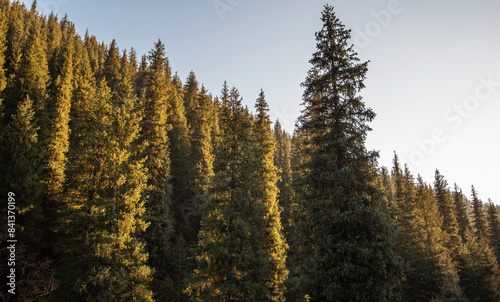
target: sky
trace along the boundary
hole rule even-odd
[[[500,2],[496,0],[465,1],[461,0],[330,0],[339,19],[351,31],[351,41],[362,61],[370,61],[364,89],[360,92],[365,102],[377,115],[366,143],[368,149],[380,151],[379,165],[391,168],[394,152],[407,164],[414,175],[420,174],[426,182],[433,183],[436,167],[452,187],[455,182],[469,198],[471,185],[475,187],[484,203],[490,198],[500,205],[499,159],[500,107]],[[301,85],[310,67],[309,61],[315,49],[315,32],[321,29],[320,15],[326,1],[271,0],[146,0],[142,1],[122,0],[38,0],[38,10],[47,15],[52,11],[60,16],[67,14],[82,36],[86,30],[108,45],[114,38],[121,50],[134,47],[139,55],[147,54],[159,38],[165,45],[172,69],[184,80],[193,69],[198,79],[214,96],[219,95],[224,81],[238,88],[245,104],[252,109],[261,88],[265,92],[272,120],[278,119],[288,132],[292,133],[296,118],[300,115],[303,89]],[[23,1],[29,7],[33,1]]]

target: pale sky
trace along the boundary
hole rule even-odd
[[[365,101],[377,114],[367,141],[367,148],[380,150],[380,165],[392,167],[393,151],[397,152],[403,162],[408,162],[414,175],[421,174],[425,181],[433,183],[435,168],[439,169],[451,187],[455,181],[469,198],[472,183],[485,203],[489,197],[500,205],[500,189],[499,182],[500,162],[498,157],[500,121],[497,117],[500,113],[500,0],[463,1],[459,0],[339,0],[330,1],[342,23],[352,30],[352,41],[362,60],[370,60],[365,89],[361,91]],[[184,80],[192,69],[212,95],[218,95],[225,80],[240,91],[244,104],[252,108],[261,88],[265,91],[272,119],[278,119],[289,132],[293,131],[295,120],[300,114],[303,90],[300,86],[310,66],[308,62],[315,49],[314,32],[321,29],[320,15],[326,1],[256,0],[135,0],[38,0],[38,10],[47,15],[52,10],[60,16],[67,14],[82,36],[86,29],[108,45],[114,37],[120,49],[135,48],[139,55],[147,53],[158,39],[163,40],[173,70]],[[33,1],[27,0],[28,8]]]

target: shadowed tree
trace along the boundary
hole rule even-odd
[[[317,50],[310,61],[312,66],[303,85],[305,89],[303,96],[305,108],[298,122],[299,131],[305,136],[302,153],[310,154],[310,159],[300,168],[305,170],[297,201],[300,223],[299,230],[307,241],[301,244],[310,246],[302,260],[311,262],[310,270],[303,276],[305,291],[314,299],[320,301],[383,301],[396,299],[400,276],[400,264],[394,252],[394,243],[388,223],[377,202],[380,193],[374,185],[374,167],[378,153],[373,151],[367,151],[364,144],[367,133],[371,130],[368,124],[375,116],[374,112],[363,103],[358,91],[363,88],[368,62],[361,63],[349,43],[350,33],[334,14],[333,7],[326,5],[322,14],[323,28],[316,34]]]

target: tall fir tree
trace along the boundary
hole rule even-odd
[[[254,138],[252,131],[253,120],[247,109],[241,107],[241,99],[235,87],[229,92],[225,83],[221,95],[222,105],[220,119],[220,138],[216,151],[215,174],[211,197],[205,207],[198,239],[196,261],[197,267],[189,282],[186,292],[193,300],[202,301],[254,300],[258,301],[281,300],[281,293],[273,291],[280,286],[280,277],[283,272],[280,267],[281,262],[270,264],[273,255],[269,254],[270,249],[276,248],[279,256],[280,247],[275,235],[270,237],[266,227],[275,227],[275,216],[267,212],[262,199],[258,200],[256,196],[265,197],[277,189],[272,188],[264,194],[256,176],[258,169],[257,154],[253,148]],[[275,276],[268,275],[276,267]]]
[[[455,183],[454,188],[452,195],[455,207],[457,221],[459,228],[458,232],[461,237],[463,242],[465,241],[465,233],[471,229],[471,225],[467,211],[466,199],[461,190]]]
[[[136,142],[139,138],[139,127],[141,116],[135,106],[135,100],[130,94],[118,104],[113,105],[111,93],[105,82],[101,80],[95,93],[85,109],[84,116],[75,127],[83,134],[77,141],[69,172],[68,188],[65,195],[66,205],[64,218],[61,222],[61,230],[66,234],[62,247],[66,254],[63,275],[68,284],[59,296],[59,300],[102,299],[109,301],[153,301],[149,283],[152,278],[152,270],[147,265],[148,256],[145,250],[145,244],[141,236],[148,226],[144,218],[146,210],[142,195],[146,187],[147,177],[143,159],[138,158]]]
[[[473,222],[474,228],[476,232],[476,235],[482,239],[487,240],[487,223],[484,210],[483,202],[479,198],[477,192],[473,185],[471,189],[472,201],[471,199],[473,210]]]
[[[72,40],[68,38],[65,42],[64,49],[61,53],[64,62],[61,73],[55,81],[55,90],[48,111],[49,115],[48,126],[45,136],[43,171],[44,190],[43,194],[44,200],[43,208],[46,220],[44,225],[45,231],[45,238],[47,242],[55,242],[57,238],[54,224],[57,220],[61,206],[60,201],[66,174],[67,158],[67,154],[69,150],[69,139],[70,131],[69,127],[70,113],[73,85],[73,51]],[[49,252],[54,252],[52,251],[49,246]]]
[[[446,246],[452,253],[453,258],[457,257],[459,248],[461,244],[461,239],[458,234],[458,225],[455,212],[455,208],[450,190],[449,190],[447,181],[445,180],[443,175],[436,169],[435,173],[434,190],[436,199],[438,206],[440,216],[443,218],[443,223],[442,228],[448,235]]]
[[[487,206],[487,215],[488,229],[488,233],[490,244],[494,251],[498,261],[500,261],[500,217],[497,206],[489,199]]]
[[[257,164],[256,183],[254,194],[257,202],[262,203],[264,210],[264,234],[263,243],[267,259],[266,268],[263,272],[263,279],[268,287],[265,301],[284,301],[284,282],[287,277],[288,273],[286,266],[286,253],[287,245],[282,231],[281,212],[277,197],[278,192],[277,183],[277,169],[274,163],[276,144],[271,127],[270,119],[268,114],[269,108],[265,98],[264,92],[261,90],[259,97],[256,102],[255,106],[256,110],[256,117],[254,128],[256,155]]]
[[[299,128],[308,138],[305,143],[303,152],[310,154],[311,158],[304,164],[305,174],[299,202],[303,220],[300,232],[309,236],[310,254],[304,257],[304,261],[310,261],[314,265],[304,277],[306,291],[317,301],[384,301],[396,298],[400,277],[400,264],[394,252],[394,243],[386,217],[380,210],[377,203],[379,193],[373,183],[374,179],[373,168],[378,154],[373,151],[367,151],[364,145],[367,133],[371,130],[367,123],[372,121],[376,114],[363,103],[357,92],[364,87],[363,83],[367,70],[367,63],[358,63],[359,59],[349,44],[350,34],[336,16],[331,6],[326,5],[322,13],[323,28],[316,33],[317,49],[310,61],[312,66],[303,85],[305,89],[303,96],[305,108],[298,122]]]
[[[41,171],[41,159],[38,141],[38,128],[35,123],[34,104],[28,95],[23,101],[19,103],[17,111],[6,128],[5,134],[0,139],[3,156],[2,157],[3,174],[6,178],[3,180],[2,187],[10,192],[16,193],[16,208],[18,216],[16,222],[20,231],[19,238],[21,242],[36,249],[42,244],[41,235],[41,224],[43,221],[43,215],[40,200],[42,190]]]
[[[168,81],[166,75],[165,45],[159,40],[150,52],[148,57],[149,63],[147,75],[147,83],[145,87],[144,106],[144,116],[141,127],[141,141],[146,144],[144,151],[146,158],[145,165],[148,171],[147,188],[144,195],[146,199],[146,212],[145,219],[151,223],[145,234],[149,255],[149,265],[156,270],[152,286],[156,295],[161,295],[161,289],[167,286],[170,281],[168,274],[168,265],[170,260],[170,240],[173,228],[171,210],[171,197],[172,189],[170,183],[171,177],[169,141],[167,136],[168,126]]]
[[[291,139],[289,135],[285,130],[281,128],[279,121],[276,121],[274,128],[274,135],[276,142],[276,149],[274,162],[278,170],[278,180],[277,184],[278,188],[278,196],[279,204],[282,209],[282,223],[286,232],[288,232],[288,226],[293,193],[292,188],[292,178],[291,155]]]
[[[467,230],[465,236],[465,242],[463,251],[461,254],[460,276],[462,288],[469,301],[488,302],[500,300],[500,273],[499,266],[493,251],[488,244],[483,238],[479,237],[471,230]]]

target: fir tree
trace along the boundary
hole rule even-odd
[[[493,251],[484,239],[475,235],[471,230],[467,230],[465,237],[465,243],[461,258],[460,274],[461,284],[465,294],[470,301],[487,302],[500,300],[500,271]]]
[[[60,201],[66,174],[67,156],[69,149],[69,138],[70,132],[69,125],[71,102],[73,86],[73,50],[71,41],[66,41],[64,52],[61,54],[64,58],[62,73],[55,81],[55,90],[53,100],[49,110],[50,118],[48,122],[49,126],[45,134],[43,178],[44,184],[44,200],[43,209],[46,217],[46,222],[44,223],[46,242],[54,242],[57,240],[54,228],[61,205]],[[52,251],[49,246],[49,252],[54,252]]]
[[[498,209],[494,203],[490,199],[487,205],[487,218],[489,229],[488,227],[488,232],[490,244],[494,251],[498,261],[500,261],[500,221]]]
[[[367,124],[376,116],[372,110],[364,105],[357,91],[364,87],[363,83],[367,69],[367,63],[359,63],[356,54],[348,44],[351,32],[346,30],[335,15],[332,7],[327,5],[322,14],[323,28],[316,33],[317,49],[310,61],[312,66],[304,83],[305,91],[303,96],[305,108],[299,120],[299,129],[308,137],[303,150],[312,157],[304,166],[305,174],[304,185],[301,190],[299,207],[303,217],[301,232],[310,237],[311,253],[303,260],[310,261],[315,265],[304,277],[306,290],[313,299],[325,301],[382,301],[394,299],[399,282],[400,265],[394,253],[394,242],[384,214],[380,211],[377,202],[379,193],[373,184],[374,176],[372,168],[378,155],[375,151],[366,151],[364,144],[367,133],[370,129]]]
[[[211,198],[205,207],[198,238],[196,262],[197,267],[189,282],[186,292],[195,300],[204,301],[248,300],[265,301],[281,299],[280,282],[285,272],[281,266],[282,262],[271,263],[273,257],[280,257],[283,246],[275,235],[269,234],[269,228],[277,228],[276,213],[267,212],[274,207],[271,199],[267,211],[262,199],[256,199],[256,196],[275,198],[276,187],[266,192],[256,178],[258,167],[257,155],[252,148],[254,139],[251,129],[253,122],[251,115],[242,106],[238,91],[234,87],[230,93],[225,83],[222,92],[222,104],[220,120],[220,137],[216,153],[214,169],[215,174]],[[274,249],[277,255],[269,254]],[[276,275],[270,275],[273,270]]]
[[[167,121],[168,99],[168,82],[165,74],[166,68],[165,47],[159,40],[149,54],[149,67],[147,75],[147,84],[145,88],[144,109],[144,116],[141,129],[141,139],[146,145],[144,152],[146,158],[145,165],[148,171],[147,188],[144,195],[146,199],[146,220],[151,223],[145,235],[150,258],[149,263],[155,270],[153,286],[154,293],[158,293],[168,280],[168,271],[170,239],[173,228],[170,208],[171,204],[171,189],[170,181],[171,177],[169,143],[167,134],[168,126]]]
[[[483,203],[482,202],[478,197],[478,195],[474,187],[475,186],[472,186],[471,191],[472,196],[473,218],[473,222],[477,237],[487,240],[487,223],[484,211]]]
[[[439,213],[443,219],[443,223],[442,227],[444,231],[448,234],[449,238],[446,244],[447,248],[451,251],[454,259],[458,254],[458,250],[461,244],[461,240],[458,234],[458,225],[456,217],[455,210],[451,193],[449,190],[447,182],[436,168],[435,177],[434,188],[436,200],[438,205]]]
[[[153,301],[149,283],[152,278],[152,271],[146,264],[148,258],[143,240],[139,237],[149,225],[145,220],[145,206],[141,196],[146,187],[146,170],[143,165],[144,159],[137,159],[136,141],[139,136],[140,113],[135,109],[135,99],[129,95],[118,106],[112,107],[111,93],[105,82],[101,81],[97,90],[85,112],[85,116],[77,127],[84,135],[79,138],[69,171],[69,186],[66,195],[67,209],[61,228],[66,234],[63,248],[68,254],[64,263],[64,274],[68,283],[66,295],[59,298],[64,300],[87,299],[104,299],[108,301]]]
[[[291,156],[291,139],[287,132],[282,129],[279,121],[276,121],[274,129],[274,137],[275,137],[277,146],[275,154],[275,165],[278,170],[278,180],[277,184],[278,190],[278,196],[279,204],[282,209],[282,223],[287,233],[288,220],[290,219],[290,211],[293,193],[292,190],[292,179]]]
[[[262,277],[268,287],[265,301],[284,301],[284,282],[288,274],[286,267],[286,251],[287,247],[282,231],[282,226],[280,216],[281,211],[277,199],[278,189],[276,185],[277,181],[277,170],[274,164],[275,150],[275,141],[271,128],[271,124],[268,113],[269,109],[265,97],[264,92],[262,90],[256,102],[255,106],[256,110],[256,119],[254,127],[257,167],[256,183],[254,194],[256,201],[262,203],[265,212],[264,214],[265,222],[264,229],[265,235],[263,245],[266,250],[267,258],[266,268]]]
[[[17,111],[6,128],[5,135],[0,139],[2,147],[2,164],[6,164],[2,170],[6,180],[1,184],[5,189],[16,194],[16,208],[18,216],[16,222],[20,231],[20,237],[22,242],[34,248],[38,248],[41,244],[41,224],[43,220],[43,215],[40,202],[40,198],[42,189],[41,172],[40,166],[41,160],[38,141],[37,127],[35,123],[34,105],[30,98],[26,97],[23,101],[19,103]]]
[[[457,220],[459,228],[458,232],[461,237],[463,242],[465,239],[465,233],[471,229],[470,221],[467,212],[466,199],[461,190],[455,183],[454,187],[453,196]]]

